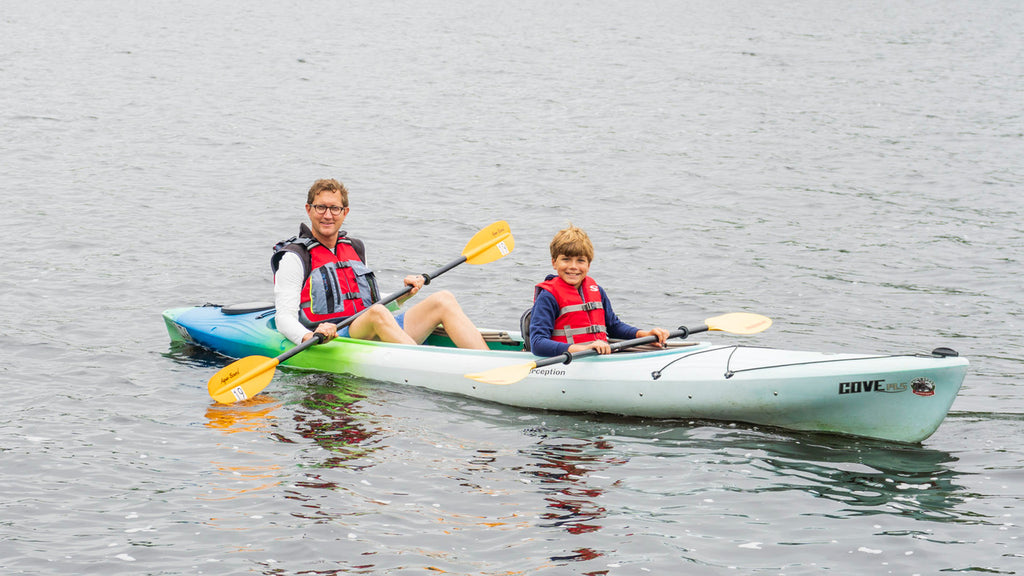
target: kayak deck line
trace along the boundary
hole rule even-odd
[[[696,355],[711,352],[727,349],[733,349],[726,361],[726,369],[724,377],[728,379],[739,373],[771,369],[841,362],[861,361],[891,358],[939,358],[960,356],[957,352],[948,348],[936,348],[931,354],[915,353],[889,354],[840,358],[834,358],[779,364],[772,364],[736,369],[730,367],[734,353],[744,348],[770,350],[770,347],[743,345],[728,345],[719,347],[703,349],[674,359],[660,369],[652,372],[652,377],[655,381],[660,378],[664,370],[676,363]]]

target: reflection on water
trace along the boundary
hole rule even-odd
[[[561,528],[570,534],[577,535],[596,532],[602,529],[600,521],[606,517],[608,511],[596,501],[606,493],[603,489],[587,485],[588,476],[627,462],[608,440],[571,438],[562,436],[549,436],[544,430],[530,429],[527,434],[539,436],[540,440],[533,446],[520,452],[538,461],[525,472],[539,479],[548,511],[542,514],[539,526]],[[588,561],[602,556],[606,553],[584,546],[574,550],[571,555],[552,556],[551,561]]]
[[[769,430],[738,427],[708,426],[704,423],[651,422],[590,416],[546,414],[543,427],[526,429],[526,435],[538,437],[535,443],[519,451],[533,460],[522,472],[538,483],[546,506],[536,526],[559,529],[571,535],[604,535],[597,542],[624,542],[601,545],[588,538],[586,546],[569,546],[548,560],[558,563],[621,557],[630,545],[632,531],[621,532],[622,526],[643,523],[644,516],[660,525],[684,524],[693,527],[692,536],[702,538],[702,527],[708,520],[706,502],[714,509],[728,502],[767,501],[770,508],[790,501],[794,513],[812,523],[878,516],[878,525],[891,524],[894,517],[904,517],[911,523],[893,526],[884,534],[932,540],[937,529],[928,524],[977,524],[981,518],[965,509],[965,504],[983,496],[969,493],[957,470],[958,458],[948,452],[921,447],[822,435],[782,434]],[[727,491],[736,497],[708,499],[702,491]],[[693,550],[678,543],[665,543],[669,549],[677,545],[679,557],[689,557]],[[838,504],[808,505],[808,496]],[[689,479],[720,477],[720,485]],[[735,509],[738,518],[744,518],[747,510]],[[649,478],[663,478],[669,481],[651,482]]]
[[[296,434],[324,449],[327,457],[315,466],[327,468],[346,467],[359,470],[372,466],[366,462],[356,465],[355,461],[363,458],[375,449],[382,431],[369,428],[366,415],[356,410],[354,405],[365,398],[356,380],[328,374],[316,374],[303,377],[299,386],[302,393],[298,406],[293,410],[292,416]],[[279,435],[280,441],[291,441]]]
[[[958,518],[956,506],[972,496],[964,493],[964,487],[956,483],[957,474],[951,464],[958,460],[951,454],[918,446],[888,444],[862,440],[839,442],[833,440],[812,438],[804,441],[786,441],[740,440],[729,444],[736,449],[760,449],[764,454],[750,462],[751,466],[771,474],[772,482],[771,491],[801,490],[846,504],[844,516],[887,514],[907,515],[919,520],[954,520]]]
[[[295,433],[325,449],[330,456],[318,466],[331,468],[344,465],[371,452],[377,431],[371,430],[361,420],[366,416],[353,409],[353,405],[365,398],[356,380],[334,375],[318,373],[300,376],[289,385],[302,393],[297,405],[287,412],[295,423]],[[248,432],[266,432],[279,442],[294,443],[291,430],[281,431],[273,413],[284,404],[270,393],[265,391],[255,397],[229,405],[211,403],[206,413],[207,426],[227,433]],[[231,360],[204,348],[174,341],[165,357],[185,366],[218,369]],[[276,386],[284,389],[288,384],[277,381]]]
[[[239,457],[243,453],[236,447],[232,447],[232,456],[225,461],[212,461],[211,464],[216,474],[216,478],[211,484],[209,493],[198,498],[205,501],[228,500],[261,492],[279,486],[282,478],[287,472],[277,462],[263,461],[259,463],[241,463]],[[262,394],[255,397],[230,405],[211,403],[206,412],[206,426],[223,434],[229,435],[249,432],[270,433],[276,417],[272,414],[284,404],[269,394]],[[220,520],[212,517],[207,524],[218,527]]]
[[[351,463],[373,452],[378,432],[367,427],[364,416],[352,407],[363,398],[354,381],[323,374],[301,375],[290,383],[287,376],[276,384],[285,402],[273,394],[265,392],[247,400],[230,405],[211,403],[206,411],[206,426],[224,434],[257,433],[282,443],[301,447],[309,441],[317,450],[304,450],[308,467],[362,469],[370,465],[355,466]],[[203,500],[227,500],[281,486],[283,477],[293,476],[293,471],[276,463],[243,464],[238,462],[240,449],[233,445],[234,462],[211,462],[218,477]],[[312,499],[303,489],[339,489],[338,483],[308,472],[300,479],[289,482],[290,488],[285,488],[285,499],[305,501]],[[290,399],[296,388],[301,394],[296,402]],[[306,513],[292,513],[296,516],[314,518]],[[315,516],[319,519],[327,513],[317,510]],[[317,459],[310,464],[308,458],[314,454]],[[189,353],[195,353],[200,349],[191,349]],[[186,360],[173,355],[176,360]]]
[[[732,489],[759,493],[797,491],[844,503],[843,517],[880,514],[909,516],[915,519],[945,521],[961,519],[955,507],[973,497],[957,482],[956,457],[949,453],[920,446],[887,443],[873,440],[798,433],[777,433],[750,427],[713,428],[695,422],[683,427],[633,424],[614,428],[617,435],[641,439],[655,439],[661,456],[670,457],[703,455],[715,465],[722,464],[723,458],[738,466],[753,469],[753,482]]]
[[[205,501],[228,500],[274,488],[281,484],[280,478],[285,471],[279,464],[245,465],[229,462],[215,461],[211,463],[217,472],[218,477],[217,482],[212,483],[210,494],[197,498]],[[217,524],[216,519],[211,519],[211,524]]]
[[[210,377],[217,371],[234,360],[203,347],[180,341],[172,341],[169,346],[169,351],[161,355],[165,358],[170,359],[176,363],[187,367],[204,369],[211,368]]]
[[[266,394],[261,394],[244,401],[229,405],[213,403],[206,409],[206,426],[228,433],[268,431],[271,429],[271,422],[275,417],[271,414],[283,405],[273,396]]]
[[[532,464],[520,471],[539,481],[547,507],[538,525],[558,528],[575,535],[601,531],[609,517],[619,514],[618,506],[609,504],[634,501],[636,497],[618,492],[640,490],[671,499],[686,500],[694,489],[708,489],[706,484],[687,485],[683,482],[636,486],[634,477],[648,477],[663,466],[665,478],[699,467],[709,472],[721,471],[737,482],[722,489],[754,495],[795,491],[842,504],[839,510],[825,506],[823,514],[838,514],[844,518],[884,515],[905,517],[914,521],[952,523],[978,523],[979,516],[965,512],[965,504],[985,496],[973,493],[965,485],[956,455],[919,445],[896,444],[858,438],[779,431],[762,427],[718,423],[645,420],[607,416],[555,413],[542,413],[543,425],[525,429],[525,434],[538,440],[520,453],[532,459]],[[489,426],[521,428],[519,419],[537,415],[533,412],[507,407],[482,412],[473,405],[437,398],[446,410],[463,413]],[[492,454],[477,453],[477,464],[495,465]],[[602,551],[580,550],[579,559]]]

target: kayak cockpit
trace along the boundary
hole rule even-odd
[[[525,345],[521,332],[489,329],[481,329],[480,333],[489,349],[501,351],[524,351]],[[210,304],[205,306],[219,307],[222,314],[234,316],[256,313],[258,319],[266,319],[269,328],[276,330],[274,319],[274,303],[256,301],[219,306]],[[422,345],[446,348],[455,348],[454,343],[448,335],[443,326],[439,326],[428,336]],[[641,352],[660,350],[652,345],[641,345],[624,350],[619,353]],[[690,342],[675,340],[669,342],[666,347],[671,348],[694,346],[697,342]]]

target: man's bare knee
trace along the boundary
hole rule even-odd
[[[446,310],[454,310],[459,308],[457,300],[452,292],[446,290],[442,290],[432,295],[431,298],[435,300],[435,305]]]
[[[380,304],[373,304],[364,314],[375,323],[386,320],[387,318],[391,316],[391,312],[384,306]]]

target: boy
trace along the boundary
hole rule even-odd
[[[594,251],[591,241],[583,230],[571,225],[555,234],[550,246],[552,265],[556,274],[547,276],[546,280],[536,286],[534,303],[531,315],[529,333],[531,352],[538,356],[552,356],[594,348],[601,354],[611,354],[608,338],[630,339],[655,335],[661,347],[669,336],[669,331],[662,328],[640,330],[619,320],[613,311],[606,292],[587,275]]]

